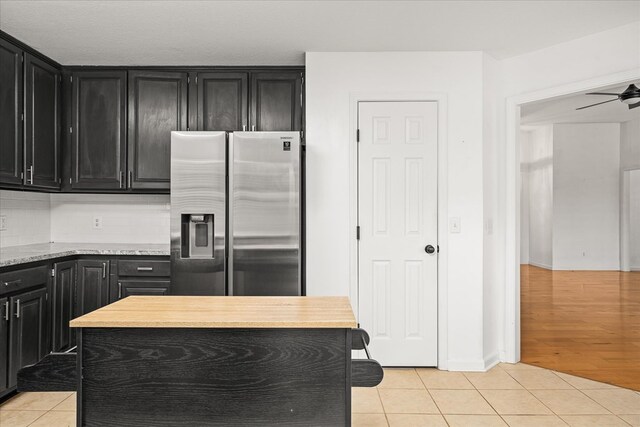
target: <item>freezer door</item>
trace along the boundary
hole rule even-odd
[[[301,295],[300,253],[300,135],[296,132],[236,132],[230,135],[229,228],[229,290],[232,295],[278,296]]]
[[[226,191],[226,146],[227,137],[225,132],[181,132],[173,131],[171,137],[171,292],[175,295],[226,295],[225,267]]]

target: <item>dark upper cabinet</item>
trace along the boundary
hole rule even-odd
[[[72,98],[71,114],[72,118],[71,141],[71,189],[118,190],[126,188],[126,96],[127,76],[125,71],[82,71],[72,73]]]
[[[77,265],[76,261],[67,261],[54,264],[54,277],[51,306],[52,304],[52,343],[53,351],[63,351],[75,345],[75,333],[69,326],[69,322],[76,316],[76,279]]]
[[[9,353],[9,327],[10,307],[8,298],[0,298],[0,394],[1,394],[8,389],[8,383],[7,372]]]
[[[7,41],[0,39],[0,184],[10,186],[22,186],[23,156],[22,116],[23,112],[22,81],[22,60],[23,54],[22,50]],[[0,392],[3,386],[0,381]]]
[[[108,304],[109,264],[109,259],[102,260],[79,260],[77,263],[77,290],[78,294],[77,301],[77,316],[88,313]]]
[[[29,186],[60,189],[60,119],[61,115],[60,86],[61,74],[55,67],[25,52],[24,57],[25,117],[24,153],[25,159],[24,184]]]
[[[11,310],[11,316],[9,338],[9,360],[8,387],[16,386],[18,370],[25,366],[37,363],[47,352],[47,328],[46,321],[47,317],[46,288],[30,291],[9,298]]]
[[[128,163],[129,171],[127,183],[130,189],[170,190],[170,153],[171,131],[187,129],[188,74],[180,72],[165,72],[129,71],[128,90],[129,116],[128,132]]]
[[[260,131],[302,131],[302,73],[298,71],[291,72],[257,72],[251,74],[251,130]]]
[[[248,73],[214,72],[205,72],[197,74],[197,118],[197,129],[205,131],[224,131],[248,130]]]

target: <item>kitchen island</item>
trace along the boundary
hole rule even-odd
[[[344,297],[246,297],[132,296],[70,321],[78,331],[77,370],[78,425],[114,426],[239,425],[350,425],[352,373],[351,349],[356,321],[348,299]]]

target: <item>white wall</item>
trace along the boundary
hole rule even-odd
[[[622,170],[636,169],[640,169],[640,117],[637,119],[621,123],[620,128],[620,166]]]
[[[629,203],[630,216],[629,257],[630,270],[635,271],[640,271],[640,170],[633,170],[630,174],[630,205]]]
[[[530,198],[529,183],[529,166],[531,131],[525,131],[521,130],[519,136],[519,140],[521,144],[520,149],[520,164],[521,184],[520,189],[521,193],[520,206],[520,264],[529,264],[530,257],[529,254],[530,239],[529,222]]]
[[[618,270],[620,266],[619,241],[620,197],[620,126],[616,123],[591,123],[587,124],[557,124],[553,126],[553,270]]]
[[[51,237],[50,216],[50,194],[30,192],[0,190],[0,215],[6,216],[6,230],[0,231],[0,248],[4,247],[49,242]]]
[[[309,295],[350,295],[351,282],[350,240],[355,238],[354,230],[350,229],[350,205],[356,201],[350,199],[350,145],[353,141],[350,97],[355,93],[371,92],[387,94],[433,92],[447,95],[447,128],[441,130],[447,134],[448,200],[448,216],[461,218],[461,233],[449,235],[448,247],[440,247],[448,255],[448,265],[441,265],[448,277],[447,338],[448,366],[452,369],[480,369],[484,368],[483,349],[483,191],[483,107],[482,54],[477,52],[381,53],[325,53],[309,52],[306,56],[307,218],[307,289]]]
[[[553,247],[552,242],[554,209],[553,198],[554,177],[553,172],[554,152],[553,129],[550,125],[540,127],[530,132],[528,152],[529,204],[529,263],[544,268],[552,268],[553,258]]]
[[[169,243],[169,219],[170,215],[169,204],[169,195],[112,195],[90,194],[51,194],[51,239],[55,242],[108,243]],[[95,216],[102,217],[103,229],[93,229],[93,220]]]

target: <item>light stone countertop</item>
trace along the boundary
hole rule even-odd
[[[0,268],[4,267],[57,258],[76,255],[137,255],[160,256],[170,256],[170,251],[169,244],[130,244],[108,243],[44,243],[0,248]]]

